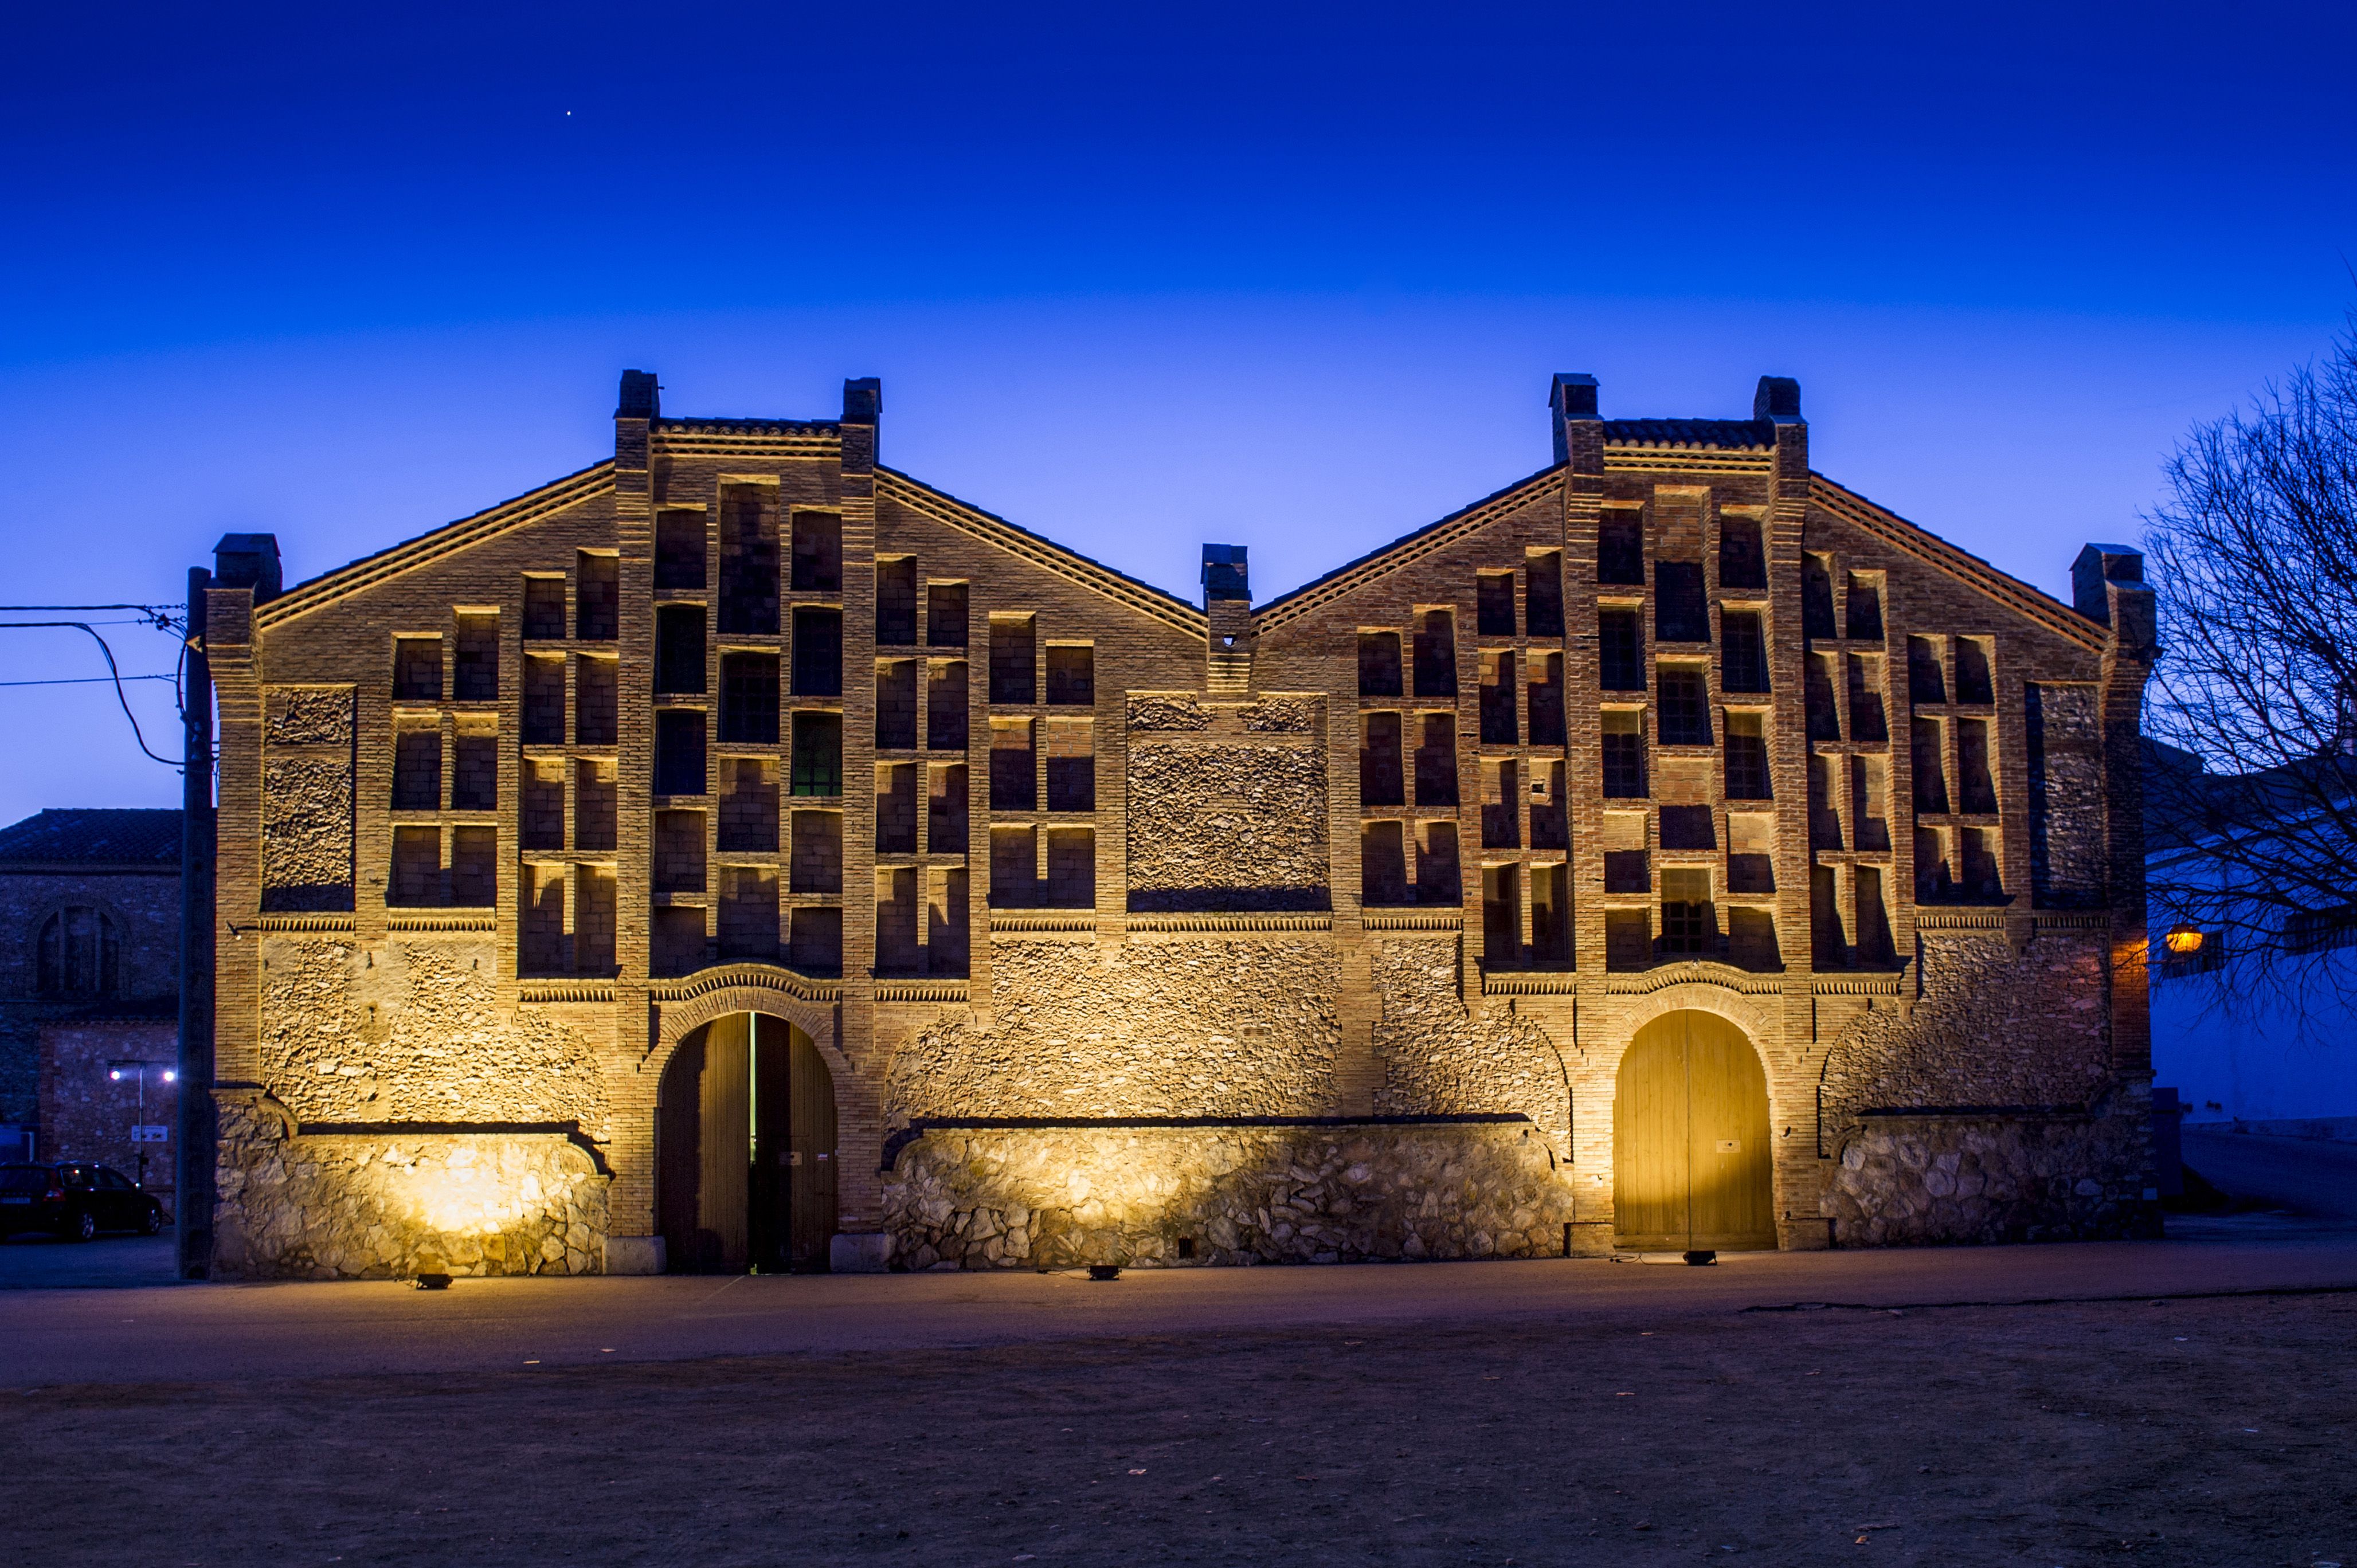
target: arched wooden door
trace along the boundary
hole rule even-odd
[[[1687,1010],[1665,1015],[1644,1026],[1631,1043],[1620,1068],[1615,1105],[1616,1230],[1620,1245],[1635,1250],[1772,1250],[1776,1245],[1765,1070],[1749,1039],[1737,1026],[1713,1013]]]
[[[836,1224],[835,1108],[831,1074],[810,1037],[782,1018],[740,1013],[716,1020],[690,1034],[675,1049],[659,1087],[657,1120],[657,1208],[672,1273],[823,1272]]]

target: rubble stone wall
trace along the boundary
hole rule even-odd
[[[1303,1115],[1319,1113],[1328,1104],[1340,1033],[1336,1014],[1341,960],[1324,940],[1209,940],[1136,943],[1107,951],[1093,943],[1003,941],[993,944],[992,966],[998,1002],[994,1027],[985,1030],[959,1013],[920,1032],[890,1060],[886,1105],[893,1125],[921,1117]]]
[[[560,1134],[295,1134],[281,1108],[225,1096],[221,1104],[212,1272],[221,1278],[407,1278],[426,1271],[468,1275],[603,1273],[608,1182],[585,1150]]]
[[[574,1123],[595,1136],[602,1135],[608,1113],[603,1075],[588,1037],[537,1009],[501,1008],[494,983],[497,949],[490,940],[435,939],[371,944],[283,938],[267,940],[264,956],[263,1082],[301,1122]]]
[[[1374,1034],[1383,1077],[1374,1098],[1378,1113],[1415,1115],[1517,1112],[1542,1131],[1559,1156],[1569,1157],[1570,1091],[1564,1058],[1552,1038],[1534,1023],[1502,1009],[1476,1024],[1458,994],[1457,940],[1451,938],[1385,940],[1379,945],[1372,970],[1381,1009]]]
[[[886,1184],[885,1205],[895,1267],[914,1270],[1078,1266],[1092,1263],[1161,1266],[1562,1256],[1574,1195],[1542,1138],[1521,1122],[1297,1127],[1061,1128],[931,1132],[904,1149]]]

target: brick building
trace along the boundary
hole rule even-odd
[[[1750,419],[1603,421],[1590,377],[1555,378],[1552,466],[1321,579],[1254,607],[1243,546],[1206,548],[1201,605],[1179,601],[878,464],[877,383],[848,382],[839,421],[666,417],[650,374],[624,375],[612,459],[286,592],[214,588],[207,639],[221,700],[218,1272],[229,1274],[1153,1263],[1599,1252],[1614,1247],[1787,1247],[2121,1234],[2147,1221],[2147,1038],[2136,738],[2152,615],[2131,558],[2091,553],[2065,607],[1811,471],[1796,384],[1764,378]]]
[[[165,1076],[177,1061],[181,832],[178,810],[47,810],[0,831],[0,1157],[95,1159],[135,1176],[170,1200],[178,1092]]]

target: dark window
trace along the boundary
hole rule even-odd
[[[498,699],[499,644],[499,622],[497,615],[461,614],[457,617],[453,680],[453,699],[458,701],[488,702]]]
[[[529,576],[524,579],[522,636],[528,639],[563,639],[565,635],[566,585],[562,576]]]
[[[486,826],[456,828],[452,835],[449,903],[461,908],[488,908],[497,905],[497,829]]]
[[[882,750],[914,749],[918,745],[918,682],[920,661],[910,659],[883,661],[877,668],[875,723],[876,747]]]
[[[1811,740],[1836,741],[1840,738],[1838,717],[1826,655],[1812,653],[1806,656],[1804,667],[1804,709],[1807,735]]]
[[[701,510],[667,510],[659,513],[656,520],[653,585],[658,591],[670,589],[700,590],[705,586],[706,557],[705,516]]]
[[[1645,684],[1641,625],[1637,612],[1630,609],[1603,609],[1599,614],[1599,685],[1605,691],[1643,691]]]
[[[1770,689],[1760,618],[1757,613],[1727,610],[1722,614],[1722,686],[1727,692],[1765,693]]]
[[[660,710],[656,715],[656,747],[654,793],[666,795],[702,795],[705,789],[705,714],[694,710]]]
[[[1460,906],[1464,896],[1460,869],[1456,822],[1452,821],[1428,821],[1418,824],[1415,900],[1422,905]]]
[[[1711,639],[1702,564],[1692,562],[1658,562],[1655,570],[1655,635],[1658,640],[1682,642],[1706,642]]]
[[[1033,726],[1030,721],[992,724],[990,803],[994,811],[1028,811],[1037,809],[1037,788]]]
[[[1059,755],[1051,734],[1051,751],[1046,761],[1048,810],[1052,812],[1086,812],[1095,811],[1095,773],[1093,754]]]
[[[1949,811],[1949,798],[1944,779],[1942,728],[1938,720],[1914,720],[1911,728],[1911,747],[1915,805],[1919,811],[1943,815]]]
[[[1661,667],[1658,681],[1659,715],[1659,740],[1665,746],[1708,746],[1712,739],[1705,671],[1695,666],[1667,664]]]
[[[1393,820],[1365,823],[1361,832],[1361,902],[1370,906],[1400,905],[1408,902],[1407,875],[1403,823]]]
[[[1528,687],[1530,742],[1534,746],[1560,747],[1566,744],[1565,708],[1561,654],[1534,655],[1534,678]]]
[[[1517,848],[1520,843],[1520,768],[1512,761],[1483,768],[1482,842],[1484,848]]]
[[[931,853],[947,854],[967,854],[970,809],[967,768],[963,765],[931,768],[931,785],[928,800],[928,846]]]
[[[1812,555],[1806,558],[1803,564],[1803,637],[1831,639],[1837,636],[1829,569],[1824,557]]]
[[[1414,636],[1414,688],[1416,696],[1455,696],[1457,693],[1456,660],[1453,614],[1446,609],[1424,612]]]
[[[619,660],[613,658],[580,658],[576,664],[576,744],[586,746],[608,746],[616,744],[618,736],[618,712]]]
[[[779,661],[775,655],[740,653],[725,655],[721,661],[722,699],[719,736],[723,744],[773,746],[778,742],[780,701]]]
[[[798,592],[839,593],[841,589],[841,517],[831,512],[796,511],[792,520],[791,587]]]
[[[839,611],[804,607],[795,609],[792,619],[792,686],[796,695],[839,696],[842,690],[842,629]]]
[[[1481,743],[1491,746],[1512,746],[1518,739],[1515,659],[1512,651],[1482,656],[1482,677],[1480,696],[1480,721]]]
[[[1361,696],[1398,696],[1403,694],[1400,635],[1394,632],[1362,631],[1359,635],[1359,692]]]
[[[1559,639],[1565,635],[1562,560],[1560,553],[1545,553],[1528,556],[1524,612],[1526,635],[1534,639]]]
[[[1880,641],[1884,636],[1878,580],[1852,574],[1848,579],[1846,637],[1851,639]]]
[[[1666,869],[1663,877],[1662,950],[1666,954],[1704,955],[1716,952],[1716,923],[1709,897],[1708,873],[1696,868]]]
[[[1036,655],[1036,620],[1029,617],[993,617],[990,623],[990,702],[995,704],[1028,705],[1037,702]]]
[[[1607,851],[1605,854],[1605,891],[1609,894],[1642,894],[1652,891],[1648,852],[1641,850]]]
[[[394,829],[386,902],[394,907],[427,907],[440,904],[444,892],[441,862],[440,830],[434,827],[403,827]]]
[[[619,558],[613,555],[583,552],[576,554],[576,636],[585,640],[612,640],[619,636]]]
[[[1480,574],[1477,577],[1477,625],[1480,636],[1512,637],[1515,634],[1514,580],[1511,573]]]
[[[1603,794],[1611,798],[1643,798],[1646,794],[1644,738],[1641,726],[1641,714],[1631,712],[1614,712],[1603,715],[1602,749]]]
[[[562,656],[553,657],[528,657],[525,661],[522,713],[522,743],[526,746],[562,746],[565,742],[565,663]]]
[[[1994,703],[1993,685],[1986,643],[1978,639],[1958,639],[1955,649],[1957,700],[1961,703],[1989,704]]]
[[[46,997],[94,997],[113,995],[120,987],[120,941],[112,918],[93,908],[75,906],[58,910],[45,921],[38,935],[38,990]]]
[[[877,854],[914,854],[918,852],[917,768],[909,764],[879,768],[875,843]]]
[[[1361,768],[1361,799],[1362,807],[1405,806],[1401,714],[1378,712],[1364,714]]]
[[[439,702],[442,696],[442,645],[439,637],[401,637],[395,639],[393,693],[395,700]]]
[[[963,751],[969,745],[968,665],[964,660],[929,661],[927,708],[927,747],[936,751]]]
[[[1095,700],[1093,679],[1093,647],[1087,645],[1050,644],[1047,650],[1046,702],[1050,704],[1092,705]]]
[[[780,625],[779,553],[776,491],[765,486],[738,485],[723,489],[719,525],[718,629],[731,634],[774,635]]]
[[[1626,509],[1605,511],[1599,525],[1598,558],[1598,581],[1602,584],[1641,585],[1644,581],[1641,512]]]
[[[1847,682],[1853,738],[1862,742],[1884,742],[1888,737],[1881,689],[1882,658],[1870,655],[1850,655],[1847,660]]]
[[[1751,518],[1721,516],[1720,582],[1723,588],[1764,588],[1767,585],[1760,521]]]
[[[1738,714],[1727,715],[1725,743],[1726,793],[1730,800],[1766,800],[1771,798],[1768,754],[1760,715]]]
[[[935,583],[929,585],[927,613],[927,641],[930,646],[966,647],[968,640],[967,623],[968,586],[964,582]]]
[[[1926,638],[1910,638],[1908,641],[1910,693],[1911,702],[1926,703],[1941,703],[1946,701],[1944,679],[1938,647]]]
[[[653,691],[665,693],[700,693],[705,691],[705,611],[702,605],[668,605],[657,608]]]
[[[393,810],[436,811],[441,805],[442,737],[438,728],[406,728],[396,732],[392,800]]]
[[[1728,888],[1730,892],[1741,894],[1771,894],[1776,890],[1772,856],[1760,853],[1738,852],[1728,855]]]
[[[498,809],[499,740],[495,733],[470,733],[462,731],[454,737],[451,799],[453,811],[490,811]]]
[[[1665,850],[1705,851],[1716,848],[1714,809],[1706,805],[1664,805],[1660,811],[1660,832],[1662,847]]]
[[[917,564],[913,556],[877,562],[877,641],[884,646],[911,645],[917,641]]]
[[[1416,805],[1423,807],[1458,804],[1458,771],[1453,714],[1427,714],[1418,715],[1422,736],[1415,757]]]
[[[796,713],[792,718],[791,793],[797,796],[839,796],[842,792],[841,716],[831,714]]]

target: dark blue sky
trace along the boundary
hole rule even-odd
[[[1819,467],[2050,590],[2083,539],[2132,535],[2169,442],[2320,346],[2356,299],[2356,18],[2341,5],[1816,7],[780,7],[123,8],[14,12],[0,126],[11,183],[0,263],[0,489],[24,601],[166,597],[224,528],[274,529],[302,577],[597,459],[621,367],[655,368],[679,412],[825,415],[845,374],[884,376],[888,462],[1186,594],[1201,539],[1249,542],[1262,598],[1544,465],[1548,373],[1594,371],[1608,414],[1740,414],[1760,372],[1801,377]],[[0,723],[59,741],[0,759],[0,821],[46,804],[165,802],[174,779],[136,757],[102,687],[0,687]],[[8,633],[5,679],[96,674],[92,655],[48,634]],[[128,667],[168,669],[165,640],[124,628]]]

